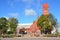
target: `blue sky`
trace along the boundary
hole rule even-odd
[[[9,18],[10,17],[14,17],[18,19],[19,23],[31,23],[35,20],[37,19],[38,15],[41,15],[42,13],[42,4],[48,3],[49,5],[49,12],[50,14],[51,12],[60,24],[60,0],[0,0],[0,17],[4,17]]]

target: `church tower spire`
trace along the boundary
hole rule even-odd
[[[48,15],[48,7],[49,9],[48,4],[42,4],[42,8],[43,12],[44,15]]]

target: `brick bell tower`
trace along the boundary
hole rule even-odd
[[[44,15],[48,15],[48,7],[49,9],[48,4],[42,4],[42,8],[43,12]]]

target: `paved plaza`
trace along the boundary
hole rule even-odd
[[[30,38],[24,37],[17,38],[19,37],[15,38],[0,38],[0,40],[60,40],[60,37],[28,37]]]

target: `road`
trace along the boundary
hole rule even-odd
[[[60,37],[28,37],[30,38],[25,37],[21,38],[23,37],[19,38],[0,38],[0,40],[60,40]]]

